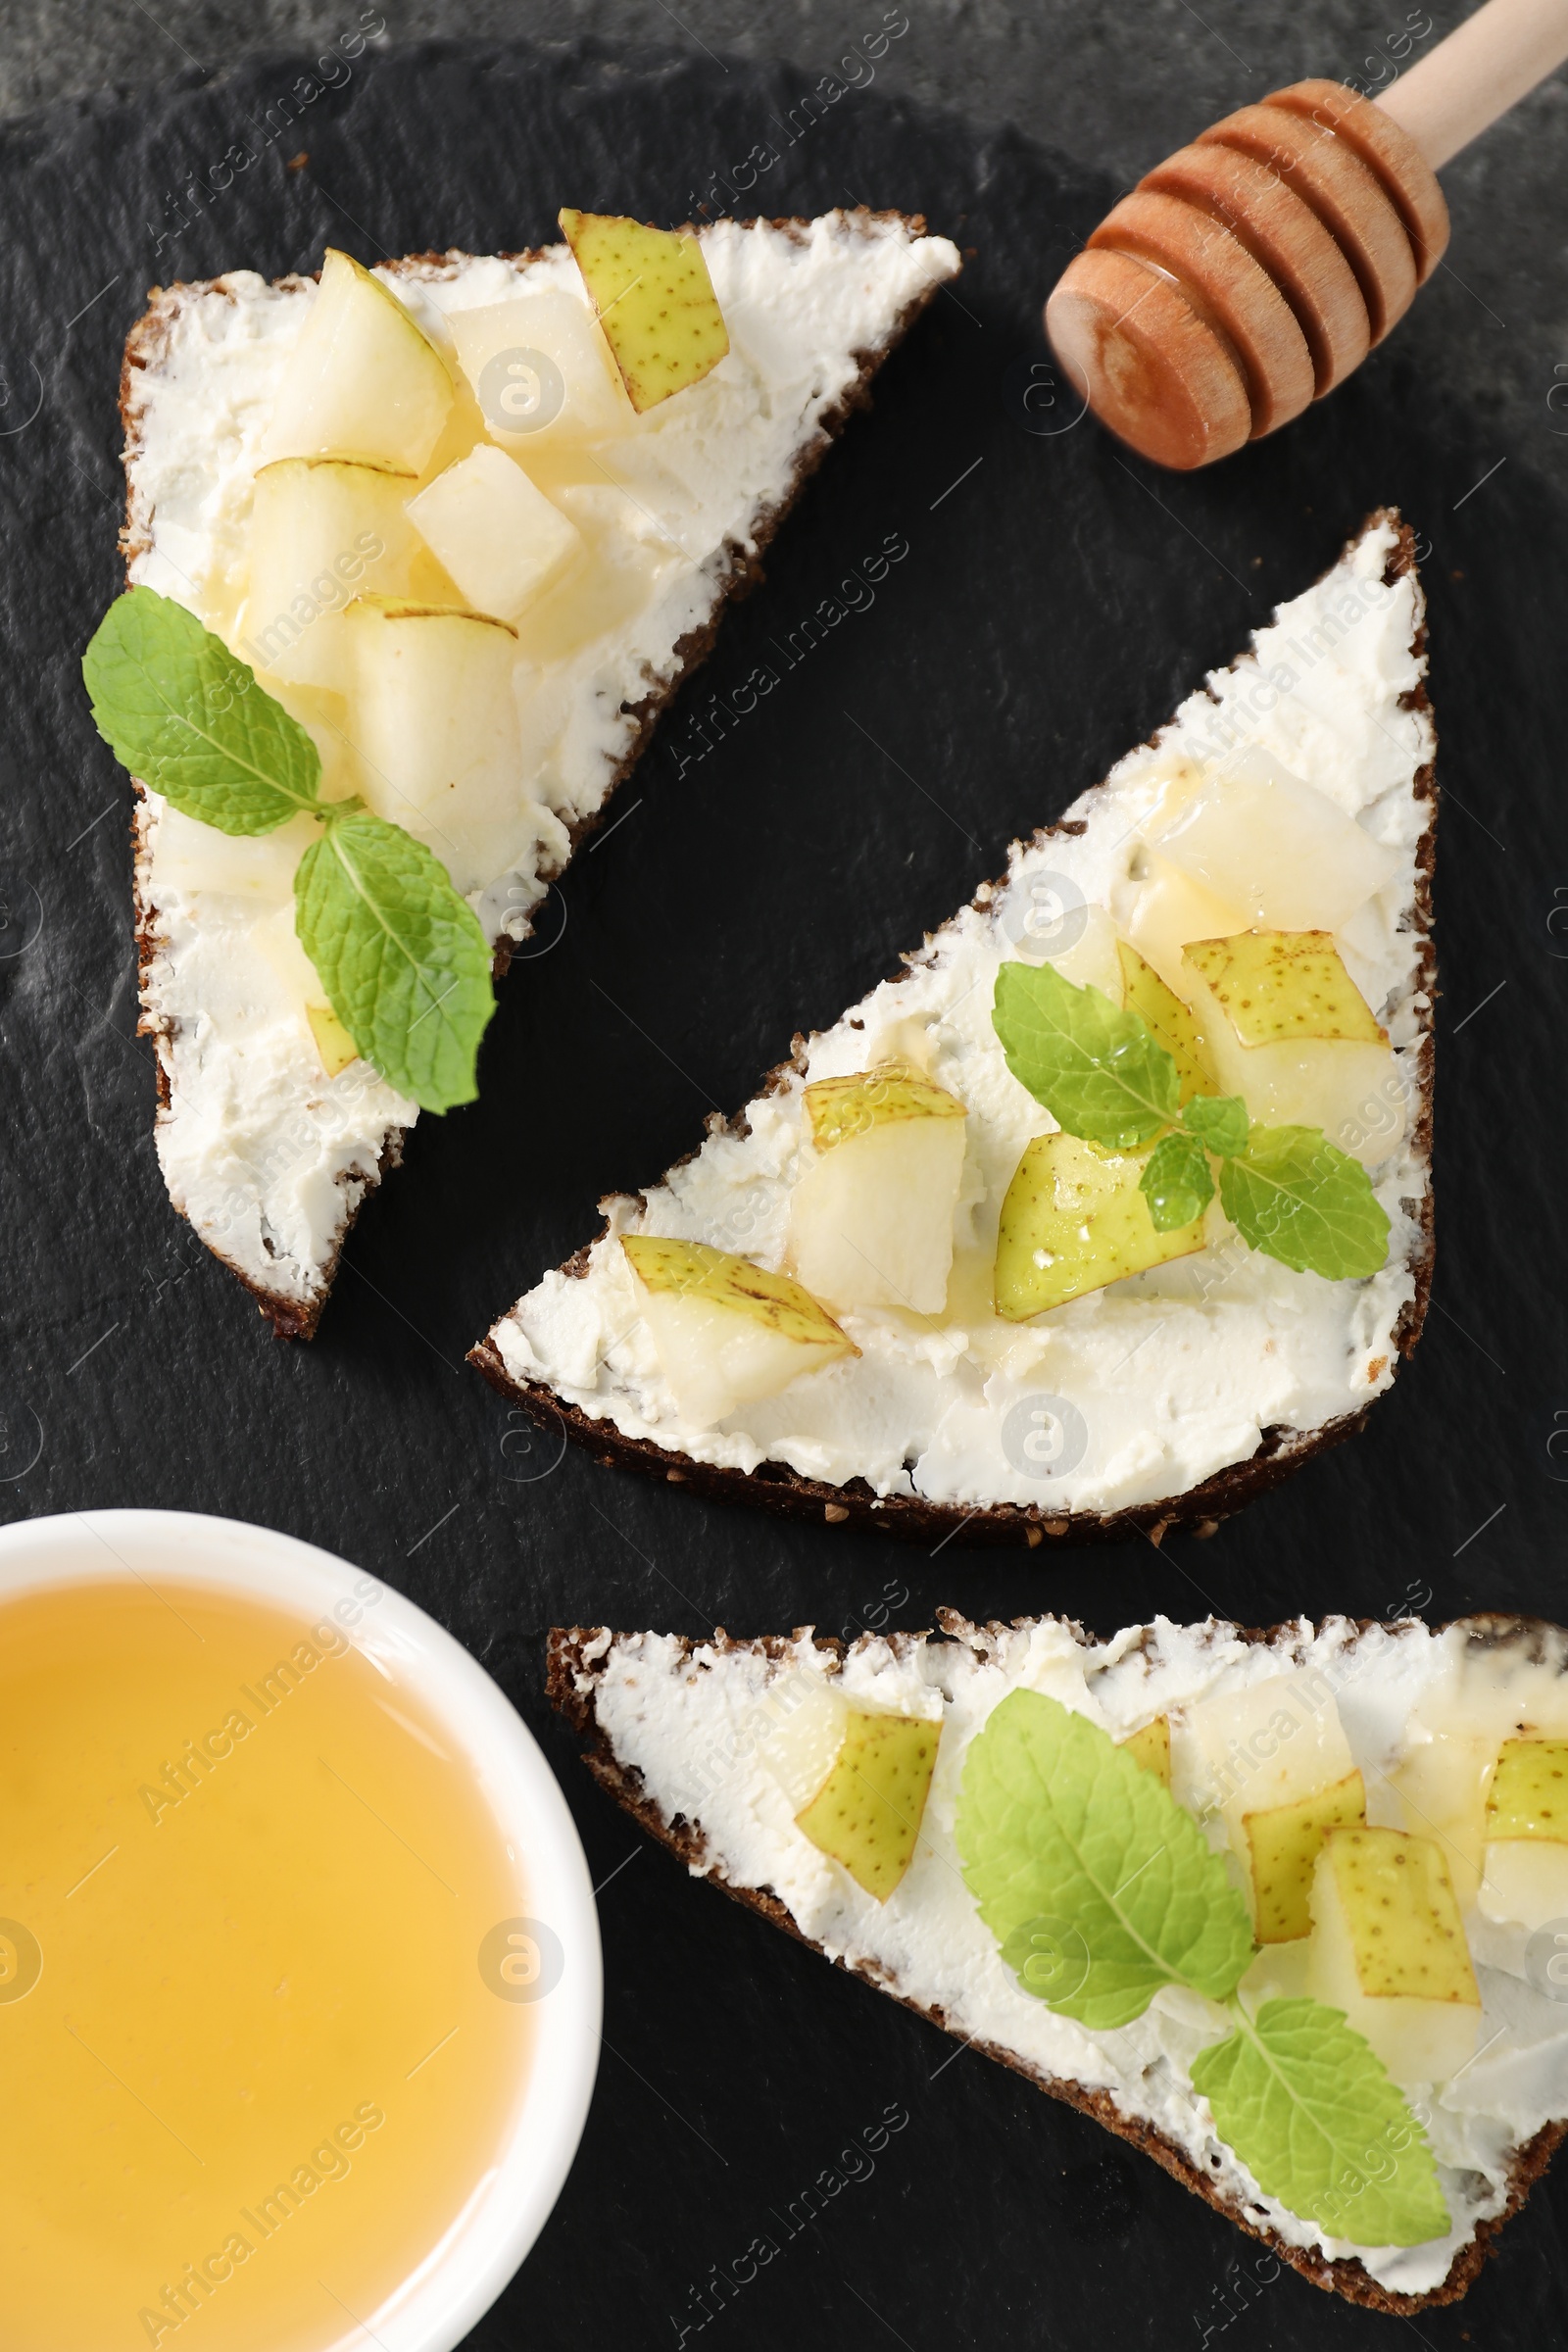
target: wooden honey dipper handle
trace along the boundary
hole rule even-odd
[[[1558,0],[1491,0],[1379,98],[1378,106],[1408,133],[1436,172],[1568,57],[1568,9]]]
[[[1064,272],[1046,306],[1046,328],[1061,365],[1103,423],[1150,460],[1182,470],[1203,466],[1281,426],[1341,382],[1396,322],[1447,245],[1448,215],[1435,172],[1568,57],[1568,0],[1492,0],[1374,103],[1333,80],[1301,80],[1229,116],[1157,167],[1116,205]]]

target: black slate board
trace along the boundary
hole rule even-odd
[[[133,1502],[250,1516],[327,1545],[390,1578],[474,1648],[535,1726],[564,1774],[603,1893],[608,2036],[593,2118],[560,2210],[474,2345],[674,2345],[703,2333],[756,2345],[993,2344],[1348,2343],[1374,2325],[1275,2267],[1146,2162],[682,1877],[591,1789],[541,1701],[542,1634],[553,1619],[736,1631],[926,1624],[940,1600],[982,1615],[1062,1608],[1102,1632],[1142,1616],[1514,1607],[1563,1617],[1568,1409],[1559,1035],[1568,981],[1564,500],[1511,457],[1486,416],[1457,416],[1393,346],[1282,438],[1191,480],[1152,473],[1064,409],[1026,404],[1042,294],[1115,191],[1087,167],[852,89],[800,128],[808,77],[733,62],[445,45],[359,59],[268,141],[309,60],[276,60],[133,107],[77,105],[0,136],[0,589],[5,1118],[0,1505],[9,1517]],[[652,1177],[786,1050],[791,1029],[830,1019],[1173,705],[1385,500],[1423,533],[1441,750],[1439,1267],[1428,1337],[1365,1434],[1204,1543],[941,1557],[712,1506],[602,1469],[528,1433],[463,1364],[464,1351],[518,1290],[595,1231],[598,1192]],[[119,579],[119,346],[152,279],[316,267],[328,240],[366,259],[429,247],[518,248],[547,237],[561,200],[678,221],[711,189],[714,210],[812,212],[845,199],[921,209],[975,255],[879,385],[623,799],[624,823],[569,873],[539,953],[518,962],[484,1054],[484,1101],[416,1132],[406,1167],[363,1218],[317,1344],[282,1347],[168,1208],[152,1149],[150,1056],[135,1040],[125,785],[89,726],[76,664]],[[1467,2304],[1417,2323],[1428,2345],[1539,2346],[1568,2280],[1564,2181],[1542,2187]],[[892,532],[910,553],[760,710],[680,773],[693,711],[734,684]],[[257,160],[205,204],[177,193],[243,140]],[[734,202],[714,180],[760,145],[779,158]],[[908,2118],[875,2156],[853,2154],[889,2110]],[[808,2228],[798,2201],[822,2175],[839,2183]],[[780,2252],[739,2286],[755,2237]]]

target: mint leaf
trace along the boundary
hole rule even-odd
[[[998,972],[992,1020],[1012,1074],[1052,1114],[1066,1133],[1113,1151],[1135,1149],[1177,1120],[1180,1093],[1177,1065],[1136,1011],[1119,1009],[1094,986],[1075,987],[1051,966],[1007,962]]]
[[[1185,1105],[1182,1115],[1184,1127],[1219,1157],[1235,1156],[1245,1149],[1249,1133],[1249,1119],[1246,1105],[1240,1097],[1198,1097]]]
[[[1217,2131],[1268,2195],[1334,2236],[1364,2247],[1415,2245],[1446,2234],[1451,2225],[1424,2132],[1369,2044],[1348,2027],[1343,2014],[1304,1997],[1267,2001],[1228,2038],[1200,2052],[1190,2069],[1195,2087],[1209,2102]]]
[[[113,603],[84,653],[82,667],[96,725],[125,768],[185,815],[240,837],[267,834],[303,809],[318,809],[320,760],[310,735],[255,680],[254,673],[179,604],[144,587],[135,587]]]
[[[1330,1280],[1367,1277],[1381,1270],[1386,1260],[1390,1224],[1363,1167],[1328,1142],[1317,1128],[1252,1128],[1244,1152],[1223,1162],[1219,1180],[1222,1205],[1249,1245],[1298,1271],[1310,1270]]]
[[[994,1710],[966,1756],[955,1827],[963,1875],[985,1923],[1025,1984],[1057,2011],[1095,2029],[1121,2026],[1140,2016],[1162,1984],[1184,1984],[1218,2001],[1228,1997],[1253,1954],[1247,1907],[1191,1815],[1101,1729],[1045,1694],[1015,1690]]]
[[[490,953],[478,922],[432,853],[398,827],[361,808],[347,808],[305,852],[295,877],[296,930],[326,990],[329,1003],[359,1051],[388,1081],[428,1110],[442,1111],[476,1096],[476,1049],[494,1007]]]
[[[1149,1202],[1151,1217],[1157,1232],[1169,1232],[1196,1222],[1214,1195],[1214,1183],[1203,1145],[1194,1137],[1177,1132],[1166,1135],[1156,1146],[1140,1180],[1140,1189]]]

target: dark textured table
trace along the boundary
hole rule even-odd
[[[540,1700],[543,1629],[561,1619],[736,1630],[926,1623],[940,1600],[985,1616],[1059,1607],[1103,1632],[1141,1616],[1513,1607],[1565,1616],[1558,1430],[1567,1428],[1560,1038],[1568,972],[1568,815],[1561,785],[1568,512],[1546,311],[1561,239],[1511,247],[1524,312],[1492,266],[1478,290],[1516,323],[1443,347],[1446,283],[1339,397],[1283,436],[1194,479],[1152,474],[1087,425],[1042,434],[1019,401],[1044,289],[1129,172],[1244,92],[1194,31],[1180,102],[1153,103],[1170,16],[1151,10],[1122,54],[1105,18],[1076,27],[1077,99],[1051,88],[1039,22],[1019,23],[1012,77],[1077,162],[992,123],[1010,104],[1003,15],[915,22],[873,87],[846,93],[769,172],[768,211],[813,211],[845,197],[922,208],[975,256],[884,376],[627,793],[627,821],[568,875],[541,952],[519,958],[485,1052],[480,1103],[416,1129],[406,1167],[364,1216],[317,1344],[284,1348],[168,1208],[151,1145],[152,1072],[135,1029],[125,784],[89,726],[78,653],[118,581],[117,352],[152,278],[314,265],[328,240],[361,254],[537,240],[562,200],[671,218],[798,101],[848,34],[795,22],[796,67],[679,47],[392,48],[312,102],[293,174],[282,148],[206,208],[177,194],[302,69],[201,52],[173,89],[156,25],[100,62],[144,85],[127,103],[65,100],[2,132],[0,724],[0,1029],[6,1077],[2,1509],[10,1516],[134,1502],[253,1516],[328,1545],[396,1582],[474,1648],[561,1765],[604,1895],[607,2052],[578,2168],[533,2257],[474,2343],[673,2345],[700,2322],[746,2344],[1130,2346],[1348,2343],[1376,2325],[1274,2267],[1146,2162],[680,1876],[593,1792]],[[465,1349],[516,1291],[593,1232],[597,1193],[656,1175],[808,1025],[831,1018],[1186,692],[1383,501],[1399,502],[1424,539],[1440,750],[1439,1268],[1428,1337],[1366,1432],[1217,1536],[1048,1555],[922,1551],[703,1505],[533,1438],[462,1362]],[[1466,2305],[1415,2323],[1426,2344],[1533,2348],[1551,2339],[1568,2276],[1562,2182],[1545,2184]],[[676,747],[699,701],[732,684],[892,529],[911,556],[746,725],[682,773]],[[1246,58],[1270,45],[1270,79],[1343,61],[1291,36],[1213,18]],[[962,98],[969,54],[986,68],[973,116],[921,112],[908,89]],[[12,47],[10,69],[83,80],[81,60]],[[745,2288],[716,2288],[760,2234],[781,2251]],[[1137,138],[1104,94],[1122,68],[1146,100]],[[780,2221],[824,2173],[842,2184],[808,2228]],[[853,2156],[889,2111],[908,2118],[872,2159]],[[189,43],[217,11],[165,17]]]

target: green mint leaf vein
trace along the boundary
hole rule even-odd
[[[361,1053],[389,1083],[429,1110],[439,1111],[475,1099],[477,1047],[494,1007],[490,952],[480,926],[436,856],[400,828],[361,808],[348,808],[307,849],[295,876],[296,931],[325,988],[329,1003]]]
[[[1099,1727],[1043,1693],[1015,1690],[994,1710],[966,1756],[955,1829],[963,1875],[983,1919],[1024,1985],[1056,2010],[1091,2028],[1117,2028],[1141,2016],[1161,1984],[1186,1984],[1215,2000],[1227,1999],[1252,1957],[1252,1934],[1245,1902],[1191,1815]]]
[[[1195,2087],[1209,2103],[1217,2132],[1268,2195],[1335,2237],[1365,2247],[1415,2245],[1446,2234],[1451,2225],[1429,2147],[1420,2126],[1369,2044],[1348,2027],[1343,2013],[1302,1997],[1265,2001],[1252,2019],[1238,2011],[1238,2031],[1199,2053],[1191,2068]]]
[[[1314,1127],[1252,1128],[1243,1153],[1223,1161],[1220,1177],[1221,1204],[1248,1244],[1297,1271],[1311,1271],[1331,1280],[1362,1278],[1378,1273],[1386,1263],[1390,1222],[1361,1164],[1341,1152]]]
[[[1197,1097],[1185,1105],[1182,1115],[1184,1128],[1219,1157],[1235,1156],[1245,1150],[1249,1133],[1249,1117],[1246,1105],[1241,1097]]]
[[[1156,1146],[1139,1182],[1149,1205],[1152,1220],[1157,1232],[1169,1232],[1194,1223],[1202,1213],[1216,1190],[1203,1145],[1194,1137],[1176,1131],[1165,1136]]]
[[[1118,1009],[1104,993],[1091,986],[1075,987],[1051,966],[1007,962],[999,971],[992,1019],[1010,1071],[1068,1134],[1114,1151],[1136,1149],[1177,1120],[1181,1082],[1176,1063],[1136,1011]]]
[[[109,609],[84,654],[82,666],[95,723],[124,767],[185,815],[232,835],[253,836],[270,832],[303,809],[318,810],[320,760],[307,731],[257,684],[253,672],[180,604],[139,585],[120,597]]]

